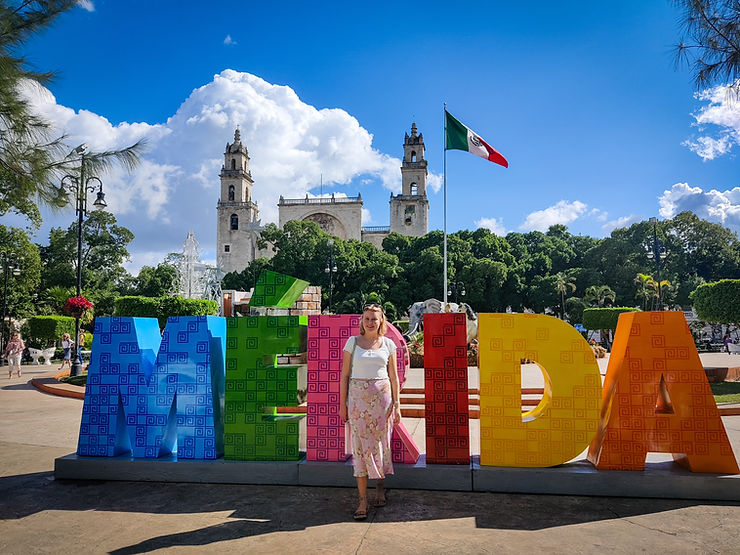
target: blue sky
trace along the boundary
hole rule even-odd
[[[399,188],[403,136],[414,120],[424,136],[433,183],[442,176],[442,104],[509,159],[508,170],[462,152],[448,152],[448,231],[486,226],[500,233],[544,228],[562,222],[573,232],[605,237],[614,227],[654,216],[668,217],[685,208],[740,230],[740,191],[734,150],[740,137],[740,107],[728,104],[721,89],[697,99],[688,69],[674,67],[672,47],[678,40],[677,12],[667,0],[592,2],[421,2],[237,2],[211,7],[201,2],[92,0],[62,16],[54,27],[27,44],[27,58],[40,68],[57,70],[57,79],[48,87],[51,94],[38,100],[41,111],[69,136],[72,147],[84,141],[98,149],[120,147],[146,136],[151,147],[142,166],[132,177],[116,173],[104,178],[113,213],[135,233],[130,269],[159,262],[167,252],[179,251],[189,229],[194,229],[206,259],[215,259],[216,209],[219,170],[236,122],[250,151],[256,198],[264,222],[277,220],[276,198],[318,194],[319,175],[323,174],[324,192],[363,194],[368,225],[388,225],[388,193]],[[431,228],[442,228],[442,191],[430,191]],[[74,214],[49,215],[36,241],[46,243],[49,225],[68,227]]]

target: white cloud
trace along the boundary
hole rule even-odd
[[[233,40],[230,34],[229,35],[228,33],[223,42],[226,45],[234,45],[239,44],[234,40]]]
[[[95,8],[94,4],[92,0],[77,0],[76,5],[81,8],[89,12],[94,12]]]
[[[503,218],[481,218],[475,222],[476,228],[486,228],[498,236],[504,236],[507,232],[505,227],[503,223]]]
[[[363,226],[367,226],[373,223],[373,220],[371,214],[369,210],[365,208],[362,208],[361,222]]]
[[[561,224],[565,225],[575,220],[586,212],[587,205],[577,200],[572,202],[562,200],[554,205],[542,210],[530,213],[519,227],[522,230],[529,230],[546,231],[551,225]]]
[[[697,137],[684,141],[682,144],[701,157],[705,161],[714,159],[730,152],[734,146],[740,143],[740,100],[725,86],[720,86],[695,94],[697,99],[709,103],[692,115],[696,121],[692,125],[698,128],[700,133],[706,133],[707,126],[717,126],[714,134],[703,134]]]
[[[318,109],[303,102],[290,87],[271,84],[256,76],[225,69],[205,85],[194,90],[165,123],[127,122],[114,125],[104,117],[85,110],[77,111],[57,103],[53,95],[42,87],[26,86],[26,93],[42,115],[55,125],[59,133],[67,133],[70,146],[87,142],[94,151],[121,148],[144,138],[149,144],[142,163],[131,176],[118,169],[103,177],[110,210],[118,216],[119,223],[133,230],[137,237],[130,247],[133,260],[131,267],[139,267],[138,260],[150,260],[145,254],[179,251],[189,229],[193,229],[205,253],[215,248],[216,206],[220,191],[218,174],[223,163],[223,147],[233,140],[234,129],[239,125],[243,144],[249,149],[251,173],[254,179],[253,200],[259,204],[262,223],[278,222],[278,197],[301,198],[319,183],[323,172],[324,187],[333,189],[349,186],[349,195],[354,196],[360,183],[368,180],[395,193],[400,193],[400,160],[372,148],[373,137],[353,116],[340,109]],[[439,176],[431,174],[428,182],[433,190],[438,190]]]
[[[597,208],[592,208],[588,213],[588,215],[594,218],[598,221],[603,222],[607,220],[608,216],[608,212]]]
[[[607,222],[602,226],[602,230],[606,233],[611,233],[614,229],[626,227],[628,225],[639,220],[639,216],[632,214],[628,216],[624,216]]]
[[[665,218],[670,218],[683,211],[691,211],[701,218],[724,225],[736,231],[740,231],[740,186],[724,191],[713,190],[706,191],[699,187],[692,187],[685,183],[676,183],[669,190],[665,190],[659,198],[660,215]]]

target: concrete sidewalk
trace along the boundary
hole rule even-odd
[[[75,451],[82,401],[43,394],[27,383],[29,378],[47,373],[48,367],[24,367],[24,379],[0,380],[0,546],[1,553],[143,553],[172,548],[195,553],[247,552],[404,553],[526,553],[535,551],[579,553],[610,552],[736,553],[740,527],[740,508],[737,503],[692,501],[391,490],[387,507],[372,509],[366,522],[350,521],[357,493],[349,488],[253,486],[76,481],[54,481],[52,471],[54,459]],[[740,416],[722,419],[731,437],[740,438]]]

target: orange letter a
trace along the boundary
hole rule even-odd
[[[603,390],[602,414],[598,434],[589,447],[588,459],[600,470],[643,470],[647,452],[672,453],[675,460],[693,472],[737,474],[739,469],[683,313],[679,312],[640,312],[620,315]]]

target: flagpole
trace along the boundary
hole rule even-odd
[[[445,308],[446,308],[448,300],[448,271],[447,248],[447,195],[446,172],[446,154],[447,150],[446,146],[447,130],[446,103],[444,103],[444,113],[443,160],[443,231],[444,235],[443,250],[443,272],[444,276],[443,281],[443,297]]]

